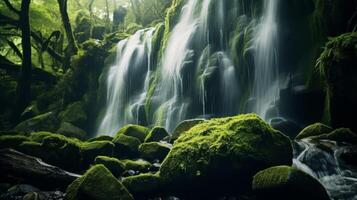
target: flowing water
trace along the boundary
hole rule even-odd
[[[313,141],[305,139],[306,140],[299,141],[294,144],[294,158],[293,162],[295,167],[304,171],[319,180],[326,189],[332,200],[337,200],[341,199],[348,200],[357,200],[357,195],[355,192],[357,189],[357,167],[350,164],[344,157],[349,154],[356,155],[357,146],[353,146],[345,144],[337,144],[336,142],[327,140]],[[353,161],[350,157],[350,162]]]

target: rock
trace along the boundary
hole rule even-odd
[[[184,132],[175,142],[171,150],[166,158],[163,162],[160,169],[160,175],[167,186],[175,193],[184,193],[181,195],[189,195],[193,193],[198,194],[201,199],[200,195],[220,195],[229,192],[239,193],[249,190],[250,181],[254,174],[259,171],[266,168],[277,165],[291,165],[292,161],[292,149],[290,139],[274,129],[255,114],[249,114],[233,117],[214,119],[203,122],[193,127],[188,131]],[[205,191],[200,193],[196,191]]]
[[[356,161],[357,155],[357,148],[356,146],[352,146],[350,147],[346,147],[340,155],[340,159],[346,164],[352,166],[357,167],[357,159]]]
[[[180,135],[182,133],[189,130],[190,129],[196,125],[201,123],[205,121],[205,119],[190,119],[192,120],[187,120],[183,121],[177,125],[177,126],[174,130],[172,134],[172,141],[176,140]]]
[[[125,165],[125,169],[128,170],[132,170],[142,172],[148,172],[151,166],[152,166],[151,163],[148,162],[144,160],[140,159],[138,160],[121,160]]]
[[[36,105],[31,105],[27,107],[26,107],[24,111],[23,112],[20,117],[22,121],[25,120],[30,119],[28,118],[32,118],[40,114],[40,113]]]
[[[104,156],[99,156],[95,158],[95,164],[103,164],[115,177],[119,177],[125,170],[125,163],[122,162],[115,158],[108,157]]]
[[[57,131],[57,133],[64,135],[64,136],[77,138],[81,140],[84,140],[86,136],[86,132],[80,128],[73,125],[72,124],[67,122],[62,122],[64,123],[61,123],[60,127]]]
[[[104,165],[96,165],[91,168],[80,178],[79,178],[69,185],[66,191],[66,195],[65,200],[85,200],[89,199],[94,200],[132,200],[133,198],[131,195],[123,185],[123,184],[116,179]]]
[[[163,143],[155,142],[151,142],[149,143],[144,143],[139,146],[139,152],[142,158],[146,159],[151,161],[156,159],[161,161],[166,157],[169,152],[171,148],[171,145]]]
[[[332,132],[333,130],[332,128],[325,125],[321,123],[317,123],[310,125],[305,128],[297,135],[295,139],[300,140],[309,137],[313,136],[317,136],[323,134]]]
[[[122,180],[123,185],[136,197],[138,196],[141,197],[147,197],[156,195],[163,189],[161,184],[161,180],[158,174],[154,174],[146,173],[148,174],[143,174],[127,177]]]
[[[275,118],[270,121],[272,122],[270,122],[273,128],[280,131],[291,138],[292,139],[294,139],[299,133],[302,129],[302,127],[296,123],[292,121],[283,119],[281,118]]]
[[[19,135],[1,135],[0,138],[0,147],[3,148],[14,148],[16,149],[22,142],[29,141],[29,138],[27,136]]]
[[[160,127],[154,127],[149,133],[146,137],[145,139],[145,143],[152,142],[159,142],[165,138],[165,137],[169,136],[168,132],[164,129],[166,128]]]
[[[81,161],[81,141],[74,138],[68,138],[62,135],[45,132],[39,132],[37,133],[32,133],[30,137],[32,141],[22,143],[19,147],[20,151],[33,156],[38,157],[51,164],[62,168],[71,171],[80,171]]]
[[[325,80],[326,90],[328,101],[327,109],[329,112],[331,124],[333,128],[344,127],[349,128],[354,131],[357,131],[357,124],[355,118],[353,117],[357,112],[356,101],[357,103],[357,84],[356,80],[357,70],[356,66],[357,54],[357,32],[350,32],[352,33],[347,33],[334,38],[330,38],[325,47],[317,63],[319,71]]]
[[[114,152],[117,157],[124,158],[132,158],[137,157],[138,153],[138,148],[141,143],[140,140],[135,137],[124,135],[122,134],[113,139],[113,143],[115,144],[115,152]]]
[[[109,156],[109,157],[113,156],[114,146],[115,145],[111,142],[107,141],[96,141],[92,142],[86,142],[82,143],[81,147],[81,151],[83,162],[83,164],[85,168],[89,166],[90,164],[94,162],[95,158],[98,156]]]
[[[65,122],[67,122],[79,127],[84,127],[87,120],[87,116],[83,106],[82,102],[78,101],[67,106],[66,110],[62,111],[58,116],[62,123]]]
[[[106,135],[102,135],[95,137],[88,140],[87,139],[88,142],[99,141],[112,141],[113,139],[113,137]]]
[[[319,135],[310,137],[310,139],[317,140],[322,140],[326,139],[338,142],[342,142],[347,143],[354,145],[356,145],[357,143],[357,134],[353,132],[349,129],[345,128],[339,128],[341,129],[337,129],[329,133]]]
[[[58,127],[58,121],[54,113],[50,112],[34,117],[22,122],[15,127],[14,130],[18,132],[27,133],[42,131],[56,131]]]
[[[299,200],[303,199],[310,200],[328,200],[330,199],[326,191],[319,181],[304,172],[301,171],[288,166],[275,166],[261,171],[254,176],[252,187],[254,192],[257,196],[257,200],[262,199],[269,199],[284,200],[288,199],[295,200]]]
[[[114,138],[114,140],[116,140],[123,135],[124,135],[136,138],[141,142],[145,142],[144,141],[148,133],[149,129],[145,127],[138,125],[133,125],[129,124],[120,129]]]
[[[78,177],[78,175],[65,171],[57,167],[52,166],[46,163],[35,157],[30,156],[11,149],[2,149],[0,152],[0,176],[2,181],[7,181],[15,183],[29,183],[36,186],[47,189],[66,188],[69,183],[70,183]]]
[[[64,199],[65,195],[63,192],[59,191],[52,191],[46,192],[40,191],[42,192],[35,192],[27,193],[23,198],[23,200],[59,200]]]

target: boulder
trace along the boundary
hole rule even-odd
[[[27,133],[29,133],[41,131],[56,131],[58,127],[59,124],[57,119],[54,113],[50,112],[34,117],[22,122],[15,127],[14,130],[18,132]]]
[[[115,147],[113,143],[109,141],[96,141],[92,142],[85,142],[81,144],[81,151],[83,162],[83,164],[85,168],[92,164],[97,156],[107,156],[111,157],[113,155],[114,147]]]
[[[119,160],[118,159],[105,156],[99,156],[95,158],[95,164],[103,164],[107,169],[111,171],[111,172],[115,177],[119,177],[125,170],[125,164]]]
[[[161,165],[160,174],[165,184],[175,193],[181,193],[181,195],[190,195],[194,193],[199,196],[194,198],[205,198],[214,195],[221,195],[230,192],[238,193],[245,192],[249,189],[250,182],[253,176],[259,171],[266,168],[277,165],[292,165],[292,151],[291,142],[289,138],[273,128],[268,124],[254,114],[246,114],[233,117],[214,119],[202,122],[185,132],[177,139],[168,155]]]
[[[149,133],[146,137],[145,139],[145,143],[152,142],[158,142],[162,140],[166,137],[169,136],[168,132],[164,129],[166,128],[160,127],[154,127]]]
[[[125,165],[125,169],[127,170],[131,170],[135,171],[144,172],[144,173],[149,171],[150,167],[152,166],[151,163],[150,163],[146,161],[141,159],[135,160],[131,160],[125,159],[127,160],[121,160]]]
[[[176,140],[180,135],[182,133],[189,130],[190,129],[196,125],[201,123],[205,121],[205,119],[190,119],[192,120],[187,120],[183,121],[177,125],[172,134],[172,141]]]
[[[304,172],[294,168],[287,166],[276,166],[264,170],[257,173],[254,177],[252,187],[254,192],[257,196],[257,200],[264,199],[287,200],[285,199],[298,200],[304,199],[309,200],[328,200],[330,199],[326,191],[319,181]]]
[[[172,145],[163,143],[155,142],[150,142],[148,143],[144,143],[139,146],[139,152],[141,157],[148,160],[152,161],[154,160],[158,160],[162,161],[167,155],[169,152],[171,148],[171,146]]]
[[[60,127],[57,131],[57,133],[64,135],[64,136],[77,138],[81,140],[84,140],[86,136],[86,132],[80,128],[72,124],[67,122],[62,122],[64,123],[61,123]]]
[[[310,125],[305,128],[297,135],[295,139],[300,140],[308,137],[321,135],[322,134],[329,133],[333,131],[334,130],[330,127],[321,123],[317,123]]]
[[[89,199],[94,200],[132,200],[133,198],[131,195],[123,185],[122,183],[118,181],[104,165],[96,165],[91,168],[81,177],[77,179],[71,184],[67,187],[65,200],[85,200]]]
[[[328,133],[327,133],[316,136],[309,137],[310,139],[315,140],[323,140],[325,139],[334,141],[339,142],[348,143],[354,145],[356,145],[357,143],[357,134],[351,131],[350,129],[346,128],[340,128]]]
[[[113,139],[113,137],[106,135],[99,135],[101,136],[97,136],[93,138],[87,140],[88,142],[99,141],[112,141]]]
[[[136,138],[141,142],[144,142],[149,130],[148,128],[138,125],[133,125],[129,124],[120,129],[114,138],[114,140],[116,140],[123,135],[124,135]]]
[[[63,122],[67,122],[79,127],[84,127],[87,120],[87,116],[83,106],[82,102],[78,101],[79,102],[75,102],[67,106],[66,110],[65,110],[60,113],[59,113],[58,117],[61,121],[63,124]]]
[[[122,134],[113,139],[113,143],[115,144],[115,154],[117,157],[124,158],[132,158],[137,157],[138,153],[138,148],[141,143],[140,140],[135,137],[129,136]]]
[[[123,185],[136,197],[145,197],[152,196],[156,195],[161,192],[162,188],[160,176],[158,174],[154,174],[146,173],[148,174],[143,174],[127,177],[122,180]]]

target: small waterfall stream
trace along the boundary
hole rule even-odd
[[[325,140],[313,141],[305,139],[294,143],[294,156],[293,165],[297,168],[309,174],[319,180],[326,189],[332,200],[338,200],[342,199],[349,200],[353,200],[357,199],[357,195],[355,192],[357,189],[357,167],[349,165],[342,157],[347,153],[356,152],[357,146],[353,146],[346,144],[339,144],[333,141]]]

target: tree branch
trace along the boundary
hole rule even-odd
[[[10,2],[9,0],[4,0],[4,1],[6,5],[9,9],[10,10],[17,14],[18,15],[20,15],[20,11],[15,8]]]

